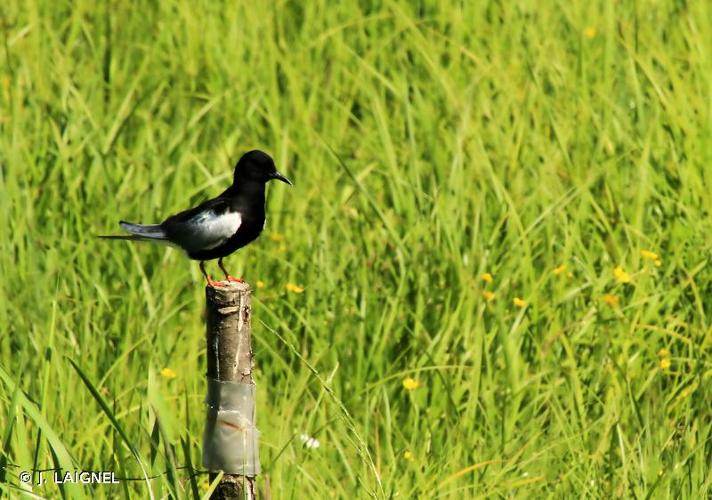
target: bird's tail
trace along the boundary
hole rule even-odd
[[[147,225],[135,224],[124,221],[120,221],[120,226],[132,235],[100,235],[99,238],[110,239],[130,240],[141,241],[167,241],[167,236],[159,224]]]

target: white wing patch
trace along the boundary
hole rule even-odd
[[[188,252],[193,252],[212,249],[221,245],[237,232],[242,222],[241,214],[238,212],[231,212],[217,215],[213,210],[206,210],[188,221],[190,237],[191,238],[182,245]]]

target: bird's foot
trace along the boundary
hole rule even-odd
[[[208,278],[207,282],[208,286],[215,288],[219,288],[224,287],[227,285],[222,281],[215,281],[210,278]]]
[[[230,275],[226,275],[226,280],[229,282],[234,282],[241,283],[244,281],[240,278],[237,278]]]

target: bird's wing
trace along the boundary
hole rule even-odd
[[[213,249],[223,244],[236,233],[242,222],[242,215],[230,207],[226,200],[219,197],[208,201],[195,208],[180,213],[170,217],[162,223],[161,227],[170,241],[180,246],[189,253]]]

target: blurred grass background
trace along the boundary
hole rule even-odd
[[[207,475],[200,473],[204,380],[203,282],[196,266],[172,249],[97,240],[93,235],[117,231],[117,219],[153,222],[221,192],[231,181],[233,163],[248,148],[266,149],[296,186],[269,185],[268,228],[261,239],[229,259],[230,268],[254,285],[254,343],[263,470],[258,485],[276,498],[554,497],[702,498],[710,496],[712,452],[712,271],[710,267],[712,191],[712,8],[704,1],[483,2],[421,1],[272,2],[8,0],[0,5],[0,469],[0,489],[13,498],[23,490],[50,497],[190,498],[206,491]],[[120,486],[21,485],[19,470],[56,468],[116,471]],[[302,445],[301,433],[319,439],[319,449]]]

